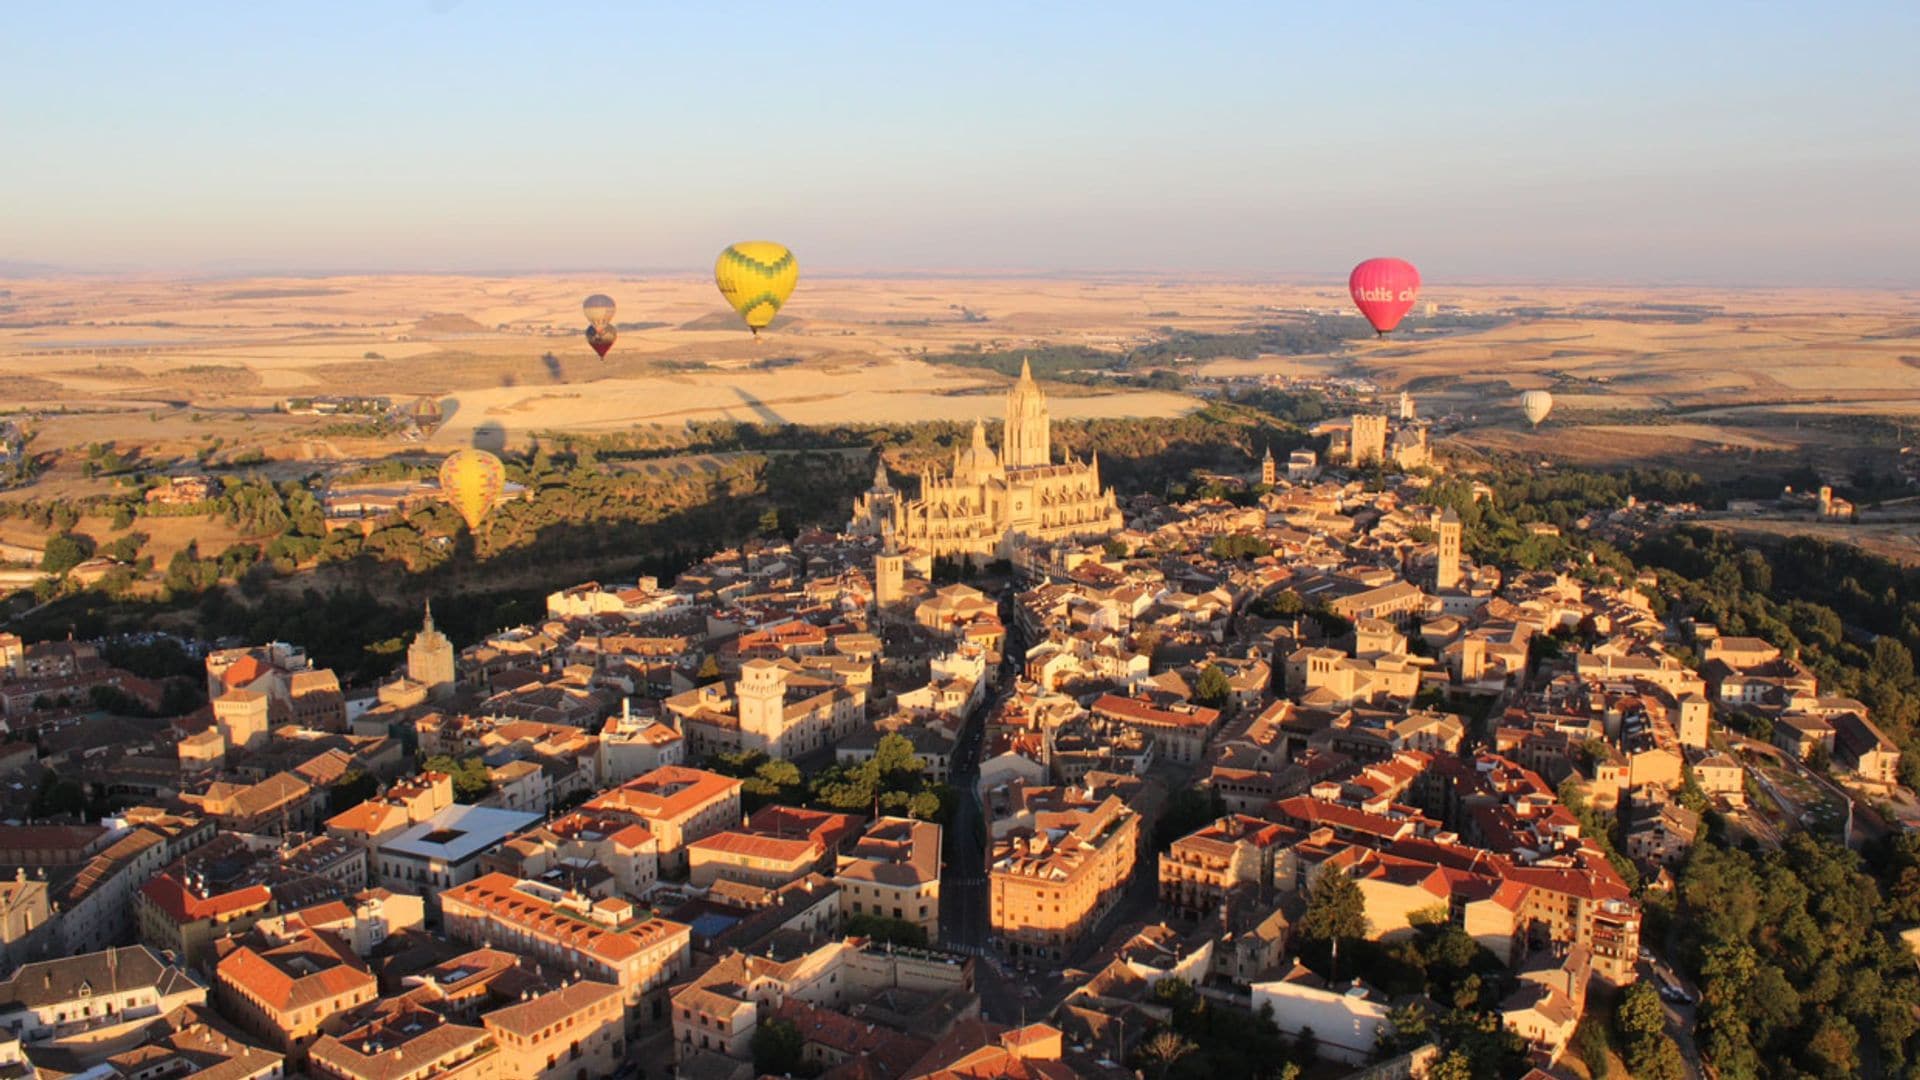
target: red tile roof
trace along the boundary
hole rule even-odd
[[[196,894],[170,872],[163,872],[140,888],[141,894],[154,904],[177,925],[186,924],[255,908],[263,908],[272,902],[272,891],[265,885],[256,885],[204,897]]]

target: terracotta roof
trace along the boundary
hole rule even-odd
[[[207,896],[198,895],[170,872],[163,872],[140,888],[141,894],[177,925],[181,925],[256,908],[263,908],[272,902],[272,891],[265,885],[258,884],[239,889]]]
[[[619,988],[609,984],[591,981],[581,981],[524,1002],[495,1009],[483,1016],[482,1022],[489,1029],[502,1029],[530,1039],[536,1037],[540,1031],[569,1017],[589,1010],[611,998],[618,998],[621,994]]]
[[[251,945],[239,945],[219,961],[216,974],[224,982],[248,989],[279,1014],[342,998],[376,986],[377,980],[357,955],[336,937],[325,931],[304,930],[285,944],[257,950]]]

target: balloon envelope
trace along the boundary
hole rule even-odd
[[[792,293],[798,278],[797,263],[791,251],[782,245],[767,241],[747,241],[729,245],[718,257],[715,269],[716,282],[723,296],[755,334],[770,323]]]
[[[487,451],[470,448],[455,452],[443,461],[439,474],[442,493],[466,522],[470,530],[477,530],[480,523],[498,503],[505,486],[504,468],[499,458]]]
[[[1523,394],[1521,402],[1523,412],[1531,424],[1536,426],[1548,416],[1552,408],[1553,400],[1550,392],[1543,390],[1530,390]]]
[[[617,331],[610,326],[590,326],[585,332],[586,339],[599,356],[603,359],[617,339]]]
[[[1398,258],[1371,258],[1357,265],[1349,276],[1350,293],[1355,304],[1377,333],[1382,335],[1394,329],[1415,303],[1421,283],[1418,271],[1412,264]]]
[[[608,326],[614,318],[616,309],[615,302],[609,297],[603,294],[594,294],[586,298],[582,305],[585,316],[594,327]]]

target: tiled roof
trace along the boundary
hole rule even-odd
[[[141,894],[155,905],[177,925],[215,918],[221,915],[265,907],[273,901],[272,891],[265,885],[257,884],[238,889],[206,896],[197,894],[171,872],[164,872],[141,887]]]

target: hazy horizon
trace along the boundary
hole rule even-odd
[[[1839,11],[1722,5],[1525,9],[1399,5],[1300,11],[1237,4],[1178,14],[1132,5],[1025,10],[994,5],[926,12],[878,6],[733,8],[723,12],[589,4],[520,7],[415,2],[299,8],[15,5],[0,45],[0,143],[12,152],[0,180],[0,271],[227,276],[336,273],[704,273],[725,242],[759,235],[789,243],[810,275],[1096,275],[1338,281],[1358,258],[1387,253],[1414,259],[1430,282],[1920,287],[1920,145],[1909,129],[1920,108],[1920,7],[1861,3]]]

